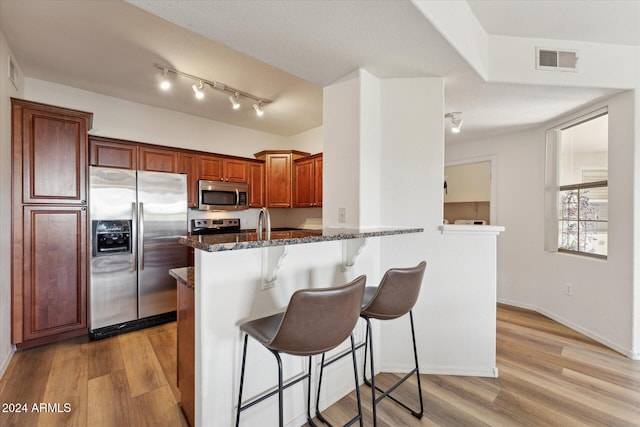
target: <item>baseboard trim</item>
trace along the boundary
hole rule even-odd
[[[5,373],[14,354],[16,350],[15,346],[11,345],[4,359],[0,365],[0,379],[3,378]]]
[[[498,303],[509,305],[534,311],[547,317],[592,339],[632,360],[640,360],[640,353],[620,345],[592,331],[566,319],[548,310],[535,306],[504,299],[498,299]]]

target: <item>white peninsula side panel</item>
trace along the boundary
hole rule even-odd
[[[335,286],[345,284],[362,274],[378,278],[378,238],[369,240],[352,267],[343,271],[343,241],[332,241],[286,246],[272,287],[264,288],[263,258],[281,255],[283,247],[270,247],[214,252],[195,250],[195,298],[196,310],[195,338],[196,426],[234,426],[242,351],[241,335],[238,325],[244,321],[269,315],[280,311],[288,304],[291,294],[299,289]],[[243,396],[247,400],[273,388],[277,383],[277,364],[273,355],[250,338]],[[321,409],[354,389],[351,358],[345,358],[326,370]],[[286,390],[284,394],[285,425],[303,425],[306,421],[306,380]],[[278,422],[277,395],[241,413],[241,426],[276,426]],[[308,358],[282,355],[285,380],[305,371]],[[365,330],[359,331],[355,332],[363,337]],[[313,390],[317,378],[314,371]]]

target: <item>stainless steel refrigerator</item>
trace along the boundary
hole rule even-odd
[[[107,337],[125,331],[162,323],[175,319],[176,301],[176,282],[168,274],[169,269],[187,266],[187,248],[178,242],[178,238],[187,234],[187,198],[186,175],[107,168],[90,167],[89,193],[91,228],[90,300],[91,337],[95,339]]]

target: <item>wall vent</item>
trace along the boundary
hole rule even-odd
[[[536,50],[536,68],[542,70],[548,70],[565,71],[578,72],[578,61],[579,57],[577,51],[563,50],[541,48],[537,47]]]
[[[8,77],[11,82],[16,89],[17,90],[18,90],[19,84],[19,76],[18,69],[15,64],[13,59],[9,54],[8,61]]]

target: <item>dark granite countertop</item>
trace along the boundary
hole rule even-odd
[[[181,268],[177,268],[169,270],[169,274],[173,277],[179,282],[183,285],[189,287],[187,288],[193,289],[195,284],[194,273],[194,267],[183,267]]]
[[[264,247],[290,245],[319,242],[338,240],[344,240],[424,232],[424,228],[389,228],[367,229],[328,228],[321,230],[304,230],[272,231],[270,240],[259,240],[256,231],[243,231],[236,233],[214,235],[186,236],[180,238],[180,243],[184,245],[210,252],[247,249]]]

